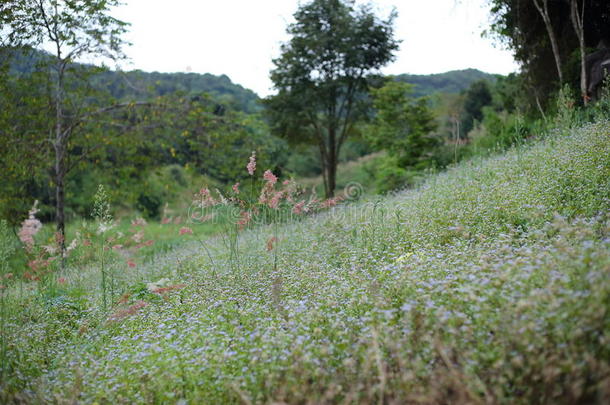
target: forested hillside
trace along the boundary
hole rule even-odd
[[[89,66],[90,69],[99,70],[91,79],[93,86],[108,91],[113,98],[120,100],[149,99],[153,97],[179,93],[192,96],[207,93],[220,103],[237,110],[249,113],[260,111],[260,107],[257,102],[259,98],[253,91],[232,82],[228,76],[224,75],[217,76],[207,73],[203,74],[193,73],[170,73],[148,72],[137,70],[127,71],[103,70],[93,66]],[[30,74],[38,69],[41,63],[47,63],[51,55],[43,51],[29,50],[25,52],[13,52],[4,55],[11,60],[10,71],[14,74]]]
[[[423,75],[407,74],[402,74],[395,76],[395,80],[415,85],[413,92],[413,96],[418,97],[431,95],[435,93],[443,93],[456,94],[467,90],[470,85],[476,81],[485,80],[493,83],[496,79],[496,75],[483,72],[476,69],[465,69],[436,74]]]

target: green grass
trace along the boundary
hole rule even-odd
[[[261,225],[240,234],[237,260],[220,233],[204,241],[207,251],[198,242],[170,243],[175,247],[134,268],[117,268],[117,289],[130,295],[105,314],[100,307],[99,271],[94,264],[66,270],[67,283],[29,283],[23,293],[15,286],[7,291],[8,370],[2,384],[4,402],[163,403],[460,403],[605,403],[610,397],[610,125],[604,120],[566,133],[559,132],[531,146],[514,149],[501,156],[469,161],[427,180],[420,188],[384,198],[374,197],[295,222],[274,226]],[[177,287],[163,296],[147,291],[146,284],[161,279]],[[147,225],[156,239],[166,237],[163,226]],[[273,252],[266,251],[266,241],[276,233],[280,239]]]

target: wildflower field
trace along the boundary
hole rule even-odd
[[[610,400],[610,121],[600,120],[580,128],[562,130],[498,156],[467,161],[426,181],[419,188],[383,197],[326,201],[298,200],[289,183],[265,171],[263,189],[249,202],[239,197],[251,192],[249,184],[235,185],[233,198],[201,190],[196,208],[218,210],[219,197],[238,208],[233,218],[205,231],[205,223],[148,224],[135,220],[130,243],[115,249],[117,242],[93,242],[95,259],[69,262],[67,267],[24,282],[8,276],[8,266],[3,267],[1,403],[391,403],[549,404],[602,403]],[[97,217],[109,238],[119,239],[103,201],[96,203]],[[165,229],[172,234],[172,245],[155,251],[152,240]],[[147,246],[146,256],[125,257],[127,249]],[[266,168],[256,169],[254,156],[246,168],[254,178]],[[188,217],[214,222],[203,213]],[[254,222],[255,214],[266,219]]]

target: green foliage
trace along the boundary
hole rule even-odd
[[[557,110],[555,118],[557,126],[565,128],[569,128],[573,123],[575,116],[575,109],[574,94],[570,88],[566,83],[560,90],[557,99]]]
[[[69,65],[82,70],[90,70],[94,72],[89,78],[89,85],[99,91],[106,91],[115,99],[121,101],[144,100],[173,95],[177,93],[189,97],[196,97],[204,93],[209,94],[217,105],[218,109],[229,109],[249,113],[259,112],[262,108],[259,104],[259,97],[252,91],[232,82],[228,76],[224,75],[217,76],[207,73],[203,74],[193,73],[163,73],[157,72],[101,70],[95,66],[73,62]],[[8,73],[14,76],[27,76],[37,71],[37,66],[49,63],[52,59],[52,55],[43,50],[18,48],[9,50],[5,48]]]
[[[461,128],[461,135],[465,137],[474,126],[477,121],[480,122],[483,118],[483,107],[490,105],[492,102],[492,96],[488,82],[484,80],[473,82],[465,93],[463,105],[463,112]]]
[[[291,147],[286,163],[284,167],[287,172],[299,177],[311,177],[321,175],[321,165],[319,153],[313,145],[302,144],[298,145],[295,145]]]
[[[394,155],[378,157],[371,165],[374,170],[374,175],[376,186],[376,192],[381,193],[385,193],[405,188],[413,184],[410,184],[409,171],[400,164],[399,159],[395,156]]]
[[[121,36],[126,30],[126,23],[109,16],[110,9],[119,5],[119,0],[78,0],[67,2],[60,2],[53,0],[41,0],[35,4],[29,1],[19,0],[11,0],[4,3],[11,9],[10,13],[0,13],[0,29],[6,32],[7,46],[14,47],[51,45],[54,49],[53,57],[42,63],[46,74],[46,85],[48,90],[45,99],[52,113],[47,116],[53,130],[44,134],[53,151],[53,169],[51,177],[55,191],[55,220],[59,235],[60,257],[61,267],[65,262],[63,255],[65,248],[65,189],[66,177],[73,165],[69,160],[69,154],[74,154],[73,143],[84,123],[101,111],[90,99],[91,91],[89,87],[76,84],[91,74],[91,69],[72,65],[73,60],[83,57],[102,57],[116,60],[124,58],[122,47],[124,43]],[[87,153],[87,149],[81,149],[79,155],[83,158]]]
[[[601,91],[600,99],[595,103],[591,107],[588,111],[592,113],[592,117],[589,118],[589,120],[600,120],[606,117],[610,116],[610,76],[607,76],[604,81]]]
[[[526,141],[526,138],[542,133],[545,129],[543,122],[536,120],[528,120],[521,114],[518,111],[511,114],[504,111],[498,112],[490,106],[482,108],[483,118],[481,122],[471,133],[471,140],[467,147],[469,155],[484,155],[489,153],[502,151],[512,146],[521,144]]]
[[[494,84],[490,86],[491,88],[492,104],[496,109],[508,111],[508,113],[512,113],[519,108],[524,109],[529,105],[523,97],[527,97],[523,88],[523,74],[518,74],[512,73],[507,76],[497,76]]]
[[[2,189],[0,193],[0,217],[5,218],[13,226],[19,224],[24,218],[33,200],[46,194],[49,189],[48,175],[46,172],[51,151],[46,136],[52,128],[52,123],[48,120],[49,108],[46,100],[44,75],[38,73],[20,77],[11,76],[0,70],[0,170],[3,174]]]
[[[185,96],[170,94],[155,100],[148,107],[130,108],[128,103],[124,108],[111,109],[102,114],[86,115],[106,106],[117,105],[111,94],[114,90],[99,79],[106,74],[92,66],[69,63],[69,69],[76,69],[79,77],[84,75],[88,83],[67,78],[67,86],[72,92],[70,102],[81,106],[87,118],[75,127],[79,130],[67,143],[67,173],[65,181],[66,215],[67,220],[89,216],[89,205],[98,184],[102,182],[110,186],[109,191],[119,207],[126,209],[140,209],[149,217],[158,217],[161,206],[177,197],[177,190],[166,190],[163,185],[148,188],[146,184],[156,167],[174,164],[193,169],[215,181],[230,181],[242,176],[243,165],[252,150],[257,150],[261,165],[272,169],[283,165],[286,150],[284,141],[271,136],[265,124],[256,116],[237,112],[206,95],[201,94]],[[0,214],[16,225],[22,220],[34,197],[41,201],[41,220],[50,221],[54,218],[55,183],[48,178],[54,167],[52,145],[47,139],[48,133],[54,130],[50,105],[46,89],[50,84],[48,65],[52,61],[51,56],[37,51],[11,52],[11,57],[17,59],[13,64],[24,69],[11,68],[12,74],[0,76],[0,104],[4,108],[0,114],[0,128],[3,146],[0,150],[0,166],[7,174],[7,182],[0,196]],[[97,87],[104,88],[106,92],[91,91]]]
[[[158,168],[150,171],[147,176],[142,178],[142,186],[136,188],[136,196],[135,207],[146,219],[160,219],[163,206],[168,203],[175,202],[187,191],[191,192],[202,184],[197,184],[193,176],[187,172],[182,166],[176,164]]]
[[[383,87],[371,90],[376,115],[366,134],[367,140],[376,147],[387,150],[389,154],[396,157],[398,164],[402,167],[410,167],[417,170],[431,166],[432,149],[438,144],[438,140],[432,136],[432,132],[437,127],[426,98],[413,99],[411,95],[412,91],[412,85],[394,81],[388,81]]]
[[[285,158],[286,146],[284,141],[272,136],[267,126],[258,115],[249,115],[227,109],[222,115],[218,115],[216,103],[204,94],[194,97],[183,97],[176,94],[163,98],[161,102],[169,106],[156,115],[144,116],[143,127],[146,135],[154,134],[154,142],[148,143],[149,153],[156,157],[156,164],[177,164],[194,168],[200,173],[221,182],[228,182],[243,179],[246,174],[244,165],[252,151],[256,151],[261,166],[271,169],[281,166]],[[149,123],[156,124],[152,129],[147,128]]]
[[[0,284],[4,283],[2,280],[9,269],[9,261],[11,257],[17,249],[18,245],[14,235],[11,230],[7,221],[3,219],[0,222]]]
[[[94,79],[94,85],[108,87],[111,94],[119,100],[150,98],[158,97],[177,93],[192,97],[204,93],[208,94],[216,101],[218,110],[227,109],[241,111],[247,113],[255,113],[260,111],[259,98],[253,91],[232,82],[228,76],[224,75],[216,76],[208,73],[204,74],[190,73],[166,73],[135,71],[121,73],[110,71],[102,73]]]
[[[135,208],[139,211],[143,213],[144,217],[150,219],[158,219],[160,215],[161,208],[164,200],[161,193],[148,189],[138,195]]]
[[[383,87],[371,90],[376,115],[366,130],[365,136],[374,148],[386,150],[389,156],[378,157],[374,174],[379,192],[386,192],[413,184],[414,172],[430,167],[434,165],[434,151],[440,140],[432,134],[436,127],[436,121],[429,107],[427,98],[412,98],[413,85],[396,81],[390,79]]]

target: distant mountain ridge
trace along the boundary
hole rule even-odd
[[[178,91],[188,95],[194,95],[204,92],[210,94],[215,101],[228,105],[238,110],[250,113],[259,111],[263,108],[259,103],[260,98],[254,91],[232,82],[228,75],[220,75],[192,73],[172,73],[146,72],[139,70],[120,72],[109,70],[97,73],[95,80],[97,84],[108,89],[113,97],[120,99],[149,97],[160,96]],[[465,90],[474,82],[482,79],[491,81],[495,81],[498,75],[490,74],[474,69],[465,69],[436,74],[421,75],[411,74],[401,74],[395,76],[395,80],[415,84],[413,95],[417,97],[431,95],[435,93],[459,93]],[[43,51],[36,50],[26,53],[20,52],[14,53],[10,71],[21,73],[32,72],[38,62],[49,55]]]
[[[472,69],[456,70],[443,73],[426,75],[404,74],[396,75],[395,78],[398,81],[410,83],[415,85],[414,91],[413,95],[417,97],[431,95],[435,93],[459,93],[467,89],[474,81],[482,80],[495,81],[498,75],[483,72],[479,70],[470,68]]]
[[[253,91],[233,82],[227,75],[221,75],[190,73],[172,73],[146,72],[138,70],[123,72],[107,71],[100,73],[100,81],[110,86],[111,92],[114,97],[121,99],[138,95],[161,96],[177,92],[181,92],[188,95],[194,95],[207,92],[217,102],[228,105],[238,110],[250,113],[258,111],[262,108],[259,104],[259,96]]]
[[[255,92],[231,81],[227,75],[221,75],[190,73],[171,73],[145,72],[140,70],[126,71],[103,70],[95,74],[92,80],[93,85],[108,90],[112,96],[118,99],[143,99],[149,97],[161,96],[178,91],[188,95],[197,95],[203,93],[207,93],[211,95],[214,101],[231,106],[234,109],[250,113],[260,111],[262,107],[258,103],[259,97]],[[26,74],[35,71],[39,63],[51,57],[47,52],[39,50],[11,50],[10,69],[11,74]],[[76,64],[80,66],[91,66],[84,64]]]

